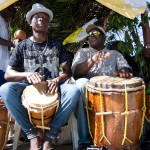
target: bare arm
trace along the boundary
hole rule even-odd
[[[84,62],[77,65],[74,72],[74,75],[73,75],[75,79],[76,79],[86,76],[86,75],[91,68],[92,68],[95,63],[92,59],[93,58],[89,58],[88,60]]]
[[[10,66],[8,66],[6,71],[5,76],[6,81],[10,81],[14,82],[19,81],[26,80],[30,83],[36,83],[41,82],[42,77],[39,73],[35,72],[25,72],[21,69],[17,68],[14,68]]]
[[[67,63],[65,63],[62,67],[63,71],[63,75],[62,73],[57,79],[59,84],[60,83],[65,81],[72,76],[71,65],[68,61]]]
[[[15,47],[13,43],[14,42],[12,42],[8,40],[6,40],[0,37],[0,45],[11,47]]]
[[[72,72],[71,71],[71,67],[70,63],[66,62],[68,63],[66,63],[62,66],[63,72],[63,74],[62,74],[56,78],[55,78],[51,80],[47,80],[48,84],[48,88],[49,87],[47,92],[50,94],[53,94],[58,91],[58,87],[60,83],[66,81],[70,76],[71,78]]]

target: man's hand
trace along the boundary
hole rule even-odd
[[[92,57],[91,59],[94,63],[98,63],[100,61],[109,57],[110,57],[110,53],[103,51],[101,51],[99,52]]]
[[[127,68],[123,68],[121,69],[117,72],[115,72],[114,71],[113,76],[118,76],[122,78],[128,78],[133,77],[133,75],[129,69]]]
[[[47,93],[48,93],[52,95],[57,92],[58,92],[58,85],[57,81],[51,80],[47,80],[48,84],[48,88]]]
[[[37,72],[32,72],[34,73],[28,72],[26,76],[26,78],[29,83],[33,83],[34,84],[38,83],[42,81],[42,76]]]

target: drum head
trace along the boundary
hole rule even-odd
[[[127,88],[127,89],[134,90],[136,86],[137,87],[142,86],[144,83],[144,81],[140,78],[135,77],[127,79],[127,78],[114,77],[106,76],[96,76],[92,78],[91,78],[87,86],[94,89],[100,89],[100,87],[102,91],[107,91],[111,90],[115,91],[116,89],[116,91],[124,89],[123,90],[125,89],[125,84]]]
[[[36,84],[27,86],[24,90],[22,96],[23,101],[25,101],[25,103],[23,104],[33,107],[39,107],[43,106],[42,107],[51,105],[53,103],[58,100],[58,93],[53,94],[55,95],[51,95],[47,93],[46,94],[47,88],[47,84],[39,83]]]

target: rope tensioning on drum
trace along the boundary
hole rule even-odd
[[[104,137],[105,138],[107,142],[111,145],[111,144],[107,138],[105,134],[104,127],[105,129],[104,124],[104,113],[102,111],[102,105],[103,101],[102,92],[100,89],[100,96],[101,110],[99,114],[103,116],[101,116],[102,120],[102,129],[103,127],[102,131],[103,129],[103,134],[99,141],[100,143]],[[90,123],[89,119],[88,106],[88,89],[86,86],[86,109],[88,121],[88,125],[90,134],[92,138],[93,138],[92,134],[90,130]],[[108,114],[112,114],[112,112],[108,112]]]
[[[43,128],[41,129],[45,130],[43,129],[50,130],[50,127],[45,127],[44,125],[44,121],[43,117],[44,111],[41,105],[42,111],[41,112],[42,126],[36,125],[37,128]],[[32,122],[31,113],[30,115],[30,110],[28,108],[28,114],[30,122],[33,124]]]
[[[43,129],[44,125],[44,120],[43,115],[44,117],[43,107],[41,106],[42,111],[41,112],[42,124],[42,128],[44,133],[44,127]],[[49,127],[49,129],[50,129],[50,128]]]
[[[144,118],[146,118],[145,111],[146,113],[146,98],[145,89],[145,85],[143,85],[143,105],[142,109],[143,111],[142,120],[142,124],[141,131],[139,136],[139,140],[140,139],[143,132],[144,124]]]
[[[90,128],[89,113],[88,112],[88,91],[87,93],[88,89],[86,85],[86,110],[87,116],[88,126],[89,132],[91,137],[93,138]]]
[[[37,108],[40,108],[41,116],[42,123],[41,121],[42,125],[40,126],[41,125],[36,125],[37,128],[40,128],[44,130],[44,129],[49,130],[50,130],[50,127],[44,126],[44,117],[43,119],[44,115],[44,111],[45,112],[51,108],[57,107],[56,108],[55,114],[56,113],[59,107],[59,101],[57,101],[54,103],[50,105],[52,106],[46,107],[48,109],[44,109],[46,108],[42,106]],[[32,121],[32,119],[30,111],[33,111],[31,106],[29,104],[28,114],[30,122],[33,124]]]
[[[134,143],[129,139],[127,137],[127,129],[128,115],[128,96],[126,84],[125,85],[125,122],[124,133],[124,137],[122,143],[123,146],[126,139],[127,140],[131,143]]]
[[[103,102],[102,91],[100,88],[100,111],[102,114],[101,113],[102,127],[102,132],[103,132],[102,136],[99,141],[100,143],[104,137],[108,143],[108,144],[112,145],[111,144],[105,134],[104,120],[104,114],[102,113],[103,111]]]

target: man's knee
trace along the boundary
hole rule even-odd
[[[8,90],[10,86],[10,84],[8,83],[4,83],[6,84],[2,84],[0,87],[0,96],[2,92],[7,91],[8,91]]]
[[[88,81],[90,80],[86,78],[81,78],[77,80],[76,81],[76,85],[80,90],[84,90]]]

